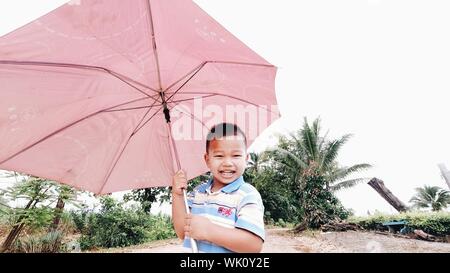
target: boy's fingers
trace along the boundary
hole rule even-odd
[[[190,226],[189,225],[185,225],[184,227],[184,231],[186,232],[190,232]]]

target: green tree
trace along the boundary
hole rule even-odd
[[[37,205],[52,198],[53,194],[52,189],[54,182],[36,177],[24,177],[23,180],[9,188],[5,192],[5,196],[11,200],[24,200],[26,203],[25,207],[15,209],[10,211],[15,219],[13,226],[10,232],[0,248],[0,252],[8,251],[18,237],[25,226],[26,225],[37,227],[41,227],[47,225],[51,220],[51,212],[45,207],[42,209],[37,209]]]
[[[412,202],[416,208],[430,208],[434,211],[438,211],[443,209],[447,207],[450,203],[450,191],[445,190],[437,186],[430,186],[424,185],[423,187],[419,187],[415,189],[416,193],[410,200],[411,204]]]
[[[64,205],[67,202],[77,206],[77,191],[68,186],[57,183],[53,181],[36,177],[24,175],[19,175],[15,172],[8,175],[16,177],[16,183],[4,191],[3,196],[10,200],[19,201],[26,205],[22,207],[9,208],[7,213],[11,219],[12,228],[6,239],[0,248],[0,252],[8,251],[17,239],[24,228],[27,227],[33,230],[39,230],[47,228],[49,232],[55,232],[62,216]],[[56,202],[56,205],[53,209],[52,207]]]
[[[342,167],[338,164],[337,157],[342,147],[349,139],[351,135],[345,135],[339,139],[327,140],[327,134],[321,135],[320,120],[316,119],[311,126],[305,118],[303,126],[300,130],[287,136],[281,136],[276,147],[267,151],[268,158],[266,165],[275,170],[275,173],[279,173],[286,179],[281,179],[285,187],[291,193],[289,199],[291,203],[296,205],[300,224],[297,229],[308,227],[315,228],[327,222],[347,217],[349,212],[344,209],[333,193],[338,190],[350,187],[362,182],[365,178],[347,179],[350,175],[372,167],[366,163],[354,165],[350,167]],[[297,200],[293,201],[291,196],[295,196]]]
[[[160,187],[156,188],[149,188],[133,190],[132,192],[124,196],[124,201],[127,202],[132,200],[140,203],[142,208],[145,212],[150,213],[152,205],[156,202],[160,202],[161,203],[170,201],[171,187]],[[207,180],[210,177],[207,175],[201,175],[188,181],[188,187],[187,192],[191,191],[194,187],[203,182]]]
[[[49,228],[49,232],[55,231],[57,229],[66,204],[69,203],[73,205],[78,208],[80,208],[79,203],[77,199],[78,195],[79,192],[73,188],[67,185],[57,184],[55,184],[55,191],[58,197],[55,208],[54,209],[54,217],[52,223]]]
[[[80,241],[80,245],[82,249],[89,249],[95,247],[115,247],[133,245],[142,243],[150,239],[152,240],[174,238],[175,234],[169,217],[161,215],[154,216],[144,212],[141,206],[137,206],[125,207],[123,202],[119,202],[109,196],[105,196],[100,198],[101,207],[99,212],[87,212],[87,216],[81,216],[87,219],[81,228],[82,234]]]
[[[159,187],[155,188],[149,188],[133,190],[131,193],[124,195],[124,201],[127,202],[132,200],[140,203],[142,208],[146,213],[150,213],[151,209],[153,203],[157,202],[160,199],[164,199],[166,198],[162,196],[166,196],[169,192],[169,188],[167,187]]]
[[[327,134],[321,135],[320,119],[316,119],[311,126],[305,117],[303,127],[295,133],[290,134],[290,138],[282,137],[279,146],[271,152],[277,154],[276,159],[287,166],[290,171],[294,173],[297,180],[302,171],[308,169],[311,164],[315,164],[317,171],[324,177],[327,190],[335,191],[351,187],[366,180],[366,178],[345,179],[350,176],[361,171],[371,168],[371,165],[366,163],[357,164],[349,167],[340,166],[337,161],[337,157],[344,144],[351,138],[350,133],[339,138],[332,140],[327,139]]]

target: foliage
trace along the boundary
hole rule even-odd
[[[346,179],[350,176],[361,171],[369,169],[372,165],[365,163],[358,164],[348,167],[339,165],[337,159],[339,152],[345,143],[350,139],[351,135],[348,134],[336,139],[328,140],[327,134],[321,135],[320,119],[315,119],[311,126],[305,117],[302,129],[290,134],[288,138],[284,136],[280,137],[278,147],[269,151],[274,159],[286,167],[286,171],[290,172],[293,179],[296,180],[301,178],[301,172],[309,168],[311,164],[315,164],[315,169],[324,177],[326,184],[326,188],[332,191],[336,191],[351,187],[368,179],[362,178]]]
[[[124,196],[124,201],[127,202],[132,200],[141,203],[142,208],[145,212],[150,213],[153,203],[158,202],[162,203],[170,201],[171,191],[171,187],[161,187],[157,188],[149,188],[133,190],[132,192]],[[188,187],[187,192],[192,191],[193,188],[199,184],[207,180],[210,177],[206,175],[201,175],[188,181]]]
[[[413,203],[416,208],[430,208],[434,211],[438,211],[443,209],[447,207],[450,203],[450,191],[441,188],[436,186],[430,186],[424,185],[424,187],[415,188],[417,192],[415,196],[411,198],[410,202]]]
[[[55,182],[35,177],[24,177],[23,180],[6,189],[4,193],[5,198],[16,201],[19,200],[23,200],[27,205],[23,207],[11,208],[8,211],[8,220],[11,225],[24,224],[30,228],[39,230],[49,225],[52,219],[53,215],[52,209],[49,207],[49,203],[55,200],[54,192]]]
[[[337,159],[340,150],[350,137],[350,135],[346,135],[340,138],[332,140],[327,139],[327,135],[321,135],[320,120],[316,119],[311,126],[306,119],[300,130],[287,136],[280,136],[276,147],[265,151],[261,154],[250,154],[251,161],[245,175],[258,190],[262,196],[266,212],[266,222],[275,222],[274,219],[283,219],[284,221],[300,223],[307,228],[316,228],[330,221],[347,218],[351,212],[346,210],[334,195],[336,191],[351,187],[365,180],[364,178],[358,178],[348,179],[349,176],[372,167],[368,164],[364,163],[347,167],[339,166]]]
[[[380,214],[380,213],[367,217],[353,217],[349,218],[349,222],[358,224],[366,229],[371,230],[386,230],[387,228],[382,225],[383,222],[394,221],[407,220],[407,226],[413,229],[420,229],[430,234],[438,236],[443,236],[450,235],[450,212],[421,212],[415,211],[398,214],[390,215]]]
[[[269,224],[281,220],[289,222],[296,222],[299,218],[299,205],[298,200],[295,195],[290,186],[288,186],[290,181],[283,176],[282,173],[278,172],[274,169],[270,168],[263,168],[259,173],[254,176],[253,181],[249,181],[249,183],[253,184],[260,194],[265,208],[265,222]]]
[[[170,217],[166,215],[160,214],[159,214],[155,216],[150,216],[150,225],[147,237],[148,236],[147,240],[150,241],[161,240],[171,238],[175,238],[177,237],[172,225],[172,221]]]
[[[69,212],[75,227],[76,231],[80,233],[84,233],[89,223],[89,220],[90,210],[85,208],[80,210],[75,211],[71,211]]]
[[[59,199],[72,204],[78,208],[77,191],[69,186],[56,183],[56,182],[36,177],[22,175],[20,180],[11,187],[7,188],[3,193],[3,197],[5,200],[16,201],[21,201],[22,203],[28,205],[12,208],[8,207],[6,212],[10,225],[23,224],[29,228],[33,229],[37,232],[44,228],[48,227],[56,215],[63,213],[54,209],[53,206],[56,202]]]
[[[337,221],[348,218],[350,213],[346,210],[332,192],[326,189],[326,180],[313,165],[310,169],[305,171],[301,180],[304,181],[297,190],[297,193],[300,197],[302,222],[309,228],[318,228],[323,225],[335,221]]]
[[[162,196],[167,196],[170,192],[168,187],[160,187],[158,188],[149,188],[133,190],[131,193],[125,195],[124,197],[124,201],[131,201],[131,200],[139,202],[141,204],[142,208],[145,212],[150,213],[151,209],[153,203],[158,201],[160,199],[166,199]]]
[[[15,253],[56,253],[65,252],[65,247],[62,241],[64,236],[61,231],[53,231],[42,235],[38,235],[26,236],[25,238],[21,238],[16,241],[11,251]]]
[[[80,241],[80,247],[84,250],[96,247],[120,247],[138,244],[145,242],[149,240],[171,238],[175,236],[170,219],[167,217],[159,216],[153,217],[148,214],[138,207],[124,208],[122,203],[117,202],[113,198],[106,196],[101,199],[101,207],[100,212],[88,212],[81,216],[77,227],[83,231]]]

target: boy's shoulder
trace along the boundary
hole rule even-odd
[[[239,193],[244,196],[250,195],[254,195],[260,198],[261,198],[259,191],[252,185],[247,182],[244,182],[239,189]]]
[[[192,192],[205,191],[208,186],[209,182],[209,180],[208,180],[201,182],[201,183],[194,187],[194,190],[193,188]]]

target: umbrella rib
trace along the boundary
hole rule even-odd
[[[177,103],[175,106],[179,104],[180,102],[189,101],[197,99],[209,98],[210,97],[216,96],[216,94],[210,94],[208,95],[197,97],[187,99],[175,100],[170,101],[170,102],[168,100],[168,103]],[[181,93],[184,94],[186,93]]]
[[[245,62],[229,61],[206,61],[210,63],[228,64],[246,65],[247,66],[257,66],[266,67],[275,68],[275,66],[273,65],[268,64],[250,63]]]
[[[180,103],[178,103],[172,107],[171,110],[175,110],[182,114],[185,114],[190,115],[191,118],[201,123],[205,129],[206,128],[208,130],[210,129],[205,125],[203,121],[202,121],[197,117],[191,113],[187,113],[183,111],[178,110],[180,109],[174,108]]]
[[[128,104],[147,99],[149,98],[147,97],[143,98],[141,98],[130,101],[113,106],[93,113],[89,115],[75,121],[51,133],[26,147],[3,160],[0,161],[0,164],[3,164],[8,161],[20,154],[39,144],[44,141],[68,128],[73,126],[85,120],[103,112],[106,110],[108,110]]]
[[[209,95],[211,96],[206,96],[204,97],[217,96],[222,96],[237,100],[241,101],[263,109],[271,113],[276,114],[278,114],[270,110],[266,107],[261,106],[263,105],[258,105],[256,104],[243,99],[242,99],[232,96],[220,93],[210,92],[206,93],[194,92],[184,92],[181,94],[200,94]],[[196,98],[193,98],[189,99],[185,99],[184,101],[190,100],[194,100]]]
[[[202,63],[193,69],[183,76],[178,80],[173,83],[168,87],[167,86],[166,90],[170,90],[170,88],[171,88],[179,82],[186,78],[188,76],[193,73],[197,70],[201,69],[207,62],[204,62]]]
[[[202,70],[206,64],[206,62],[203,63],[203,64],[199,66],[195,73],[190,76],[181,86],[168,97],[166,101],[168,101],[178,93],[186,84]]]
[[[137,129],[142,123],[143,122],[145,118],[153,107],[155,106],[156,100],[150,107],[143,117],[142,118],[136,127],[133,131],[132,136],[134,136],[137,132],[138,131],[140,130],[138,129]],[[162,103],[161,105],[157,105],[161,107],[154,113],[150,119],[154,116],[160,111],[163,106]],[[146,124],[148,122],[147,120]]]
[[[103,111],[104,112],[112,112],[125,111],[136,110],[150,108],[150,109],[154,106],[143,106],[139,107],[125,108],[115,110],[111,110]],[[162,106],[162,104],[157,104],[159,105],[154,105],[157,106]]]
[[[131,134],[128,138],[124,146],[117,157],[111,168],[107,174],[106,178],[105,178],[101,188],[99,192],[101,193],[102,192],[110,177],[112,173],[123,154],[125,150],[132,138],[136,133],[137,132],[136,129],[140,126],[142,122],[150,111],[156,102],[156,100],[152,105],[148,106],[150,107],[143,116],[140,121],[136,126]]]
[[[263,64],[253,63],[238,62],[228,61],[205,61],[180,78],[180,79],[176,81],[167,87],[166,90],[168,90],[181,81],[189,75],[191,74],[195,71],[200,69],[204,66],[209,63],[226,64],[230,64],[245,65],[250,66],[269,67],[273,68],[276,66]],[[169,92],[168,92],[169,94],[171,93]]]
[[[134,134],[135,134],[139,131],[149,122],[150,122],[151,118],[152,120],[154,116],[155,116],[163,109],[164,105],[160,107],[146,122],[141,126],[135,130]]]
[[[21,65],[40,66],[61,67],[66,68],[66,67],[79,69],[94,70],[100,71],[108,74],[116,78],[145,95],[150,97],[150,95],[145,92],[132,84],[131,83],[137,84],[154,92],[158,92],[158,91],[137,81],[130,78],[114,71],[103,67],[86,65],[67,63],[43,62],[27,61],[12,61],[0,60],[0,64],[15,65]]]
[[[155,62],[157,73],[159,88],[160,91],[162,91],[162,84],[161,80],[160,67],[158,54],[157,50],[156,39],[154,29],[154,25],[150,0],[148,0],[146,1],[149,14],[150,32],[152,46],[155,59]]]
[[[134,107],[118,109],[113,109],[105,110],[102,112],[109,112],[126,111],[131,110],[144,109],[150,107],[150,108],[153,107],[156,102],[160,102],[156,99],[160,97],[158,96],[160,95],[156,94],[155,95],[148,97],[154,100],[152,101],[155,102],[151,105],[144,106],[138,107]],[[122,104],[121,106],[123,106]],[[114,108],[116,108],[115,106]]]

